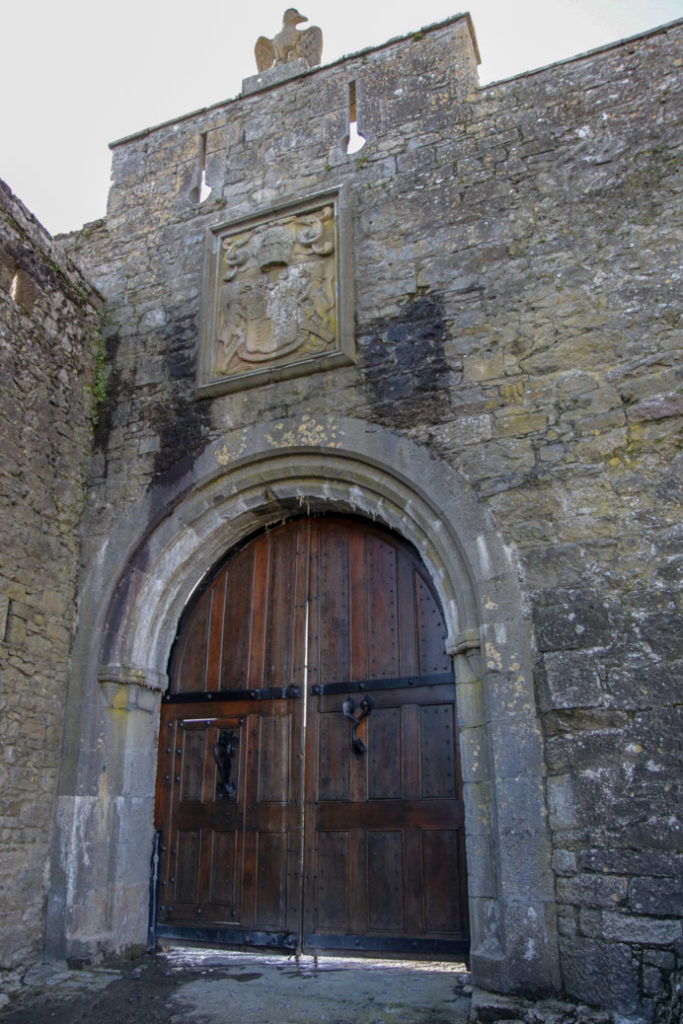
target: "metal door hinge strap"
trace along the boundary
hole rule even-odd
[[[164,703],[194,703],[224,701],[235,701],[288,699],[300,697],[300,687],[293,685],[288,686],[272,687],[243,690],[197,691],[178,694],[166,693],[163,698]]]
[[[454,684],[454,676],[452,672],[421,675],[336,682],[332,683],[312,685],[310,692],[312,696],[355,692],[370,691],[450,684]]]
[[[292,950],[296,948],[297,938],[296,934],[285,932],[281,933],[238,930],[207,926],[203,928],[169,924],[157,925],[157,937],[164,938],[186,940],[213,945],[220,944]]]
[[[385,952],[393,954],[400,953],[409,953],[429,954],[433,956],[465,956],[469,953],[470,943],[467,938],[455,939],[416,938],[373,935],[364,936],[309,933],[304,935],[304,951],[309,952],[320,950],[372,951],[380,953]]]

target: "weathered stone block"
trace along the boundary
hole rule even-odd
[[[628,880],[619,876],[589,875],[585,874],[563,879],[558,879],[556,887],[557,896],[560,901],[583,907],[597,908],[602,907],[613,907],[625,903],[628,886]]]
[[[583,870],[635,876],[646,876],[683,877],[683,854],[655,849],[631,849],[611,846],[607,848],[581,850],[579,857],[580,864]]]
[[[654,967],[644,967],[642,974],[642,984],[644,995],[654,996],[658,995],[663,989],[665,984],[663,975],[661,971]]]
[[[538,648],[543,652],[592,648],[608,644],[611,637],[609,609],[605,600],[596,593],[578,589],[565,591],[559,590],[540,592],[535,595],[533,616]]]
[[[644,655],[634,654],[625,663],[609,667],[606,673],[605,692],[606,698],[612,706],[626,708],[644,708],[661,705],[665,706],[674,702],[678,687],[677,679],[671,667],[663,660],[655,663]]]
[[[638,630],[655,655],[668,661],[683,660],[683,633],[680,629],[681,611],[681,593],[664,593],[649,596],[647,601],[641,599],[637,615],[638,620]]]
[[[497,380],[504,376],[504,352],[494,350],[475,356],[466,357],[464,361],[464,377],[465,383],[492,381]]]
[[[544,433],[547,427],[547,415],[542,412],[519,412],[504,410],[495,416],[495,433],[500,436],[525,436],[532,433]]]
[[[460,735],[460,747],[463,766],[463,782],[468,783],[486,782],[490,777],[489,753],[485,729],[482,725],[477,727],[462,729]]]
[[[483,685],[481,680],[477,679],[472,682],[458,681],[457,686],[459,723],[461,728],[473,728],[483,725],[485,720]],[[1,608],[0,610],[0,621],[1,619]]]
[[[632,910],[639,913],[661,916],[683,917],[683,878],[680,874],[676,877],[670,878],[632,878],[629,884],[629,904]]]
[[[590,939],[560,939],[563,958],[563,970],[566,990],[569,995],[586,1003],[617,1010],[626,1014],[639,1012],[640,1006],[640,986],[639,967],[627,945]]]
[[[605,912],[602,916],[602,933],[607,940],[612,940],[658,946],[672,945],[683,934],[683,923],[679,920],[660,920],[632,915],[613,914]]]
[[[548,778],[547,785],[549,812],[553,829],[559,832],[576,828],[578,824],[578,811],[574,791],[573,779],[571,775],[566,774],[559,776],[552,776]]]
[[[659,950],[646,950],[643,954],[643,963],[655,966],[662,970],[669,971],[673,970],[676,966],[676,954],[673,952],[667,952]],[[677,946],[675,942],[674,948]]]
[[[546,653],[543,660],[545,670],[544,705],[549,708],[599,707],[602,699],[602,689],[599,672],[599,663],[597,657],[591,653],[575,651],[557,651]]]
[[[502,866],[504,879],[503,888],[507,900],[522,903],[532,895],[539,901],[545,901],[550,905],[554,898],[552,873],[544,866],[547,862],[547,851],[545,833],[540,828],[536,831],[512,826],[501,829],[503,840],[497,852],[496,862]],[[507,822],[508,808],[504,807],[501,817]]]
[[[489,732],[491,739],[491,758],[496,777],[501,780],[525,778],[534,783],[540,783],[538,779],[530,778],[530,767],[537,757],[541,757],[542,741],[539,727],[530,715],[519,715],[506,720],[504,716],[498,717],[489,724]],[[510,744],[501,741],[505,730],[512,740]]]
[[[577,855],[573,850],[554,849],[552,859],[552,865],[556,875],[574,875],[577,869]]]
[[[573,723],[565,718],[562,723],[564,727],[548,738],[546,746],[548,765],[553,772],[561,772],[570,770],[581,771],[596,771],[609,765],[610,773],[610,785],[614,786],[614,780],[620,777],[621,771],[614,763],[615,756],[621,760],[632,761],[638,752],[632,750],[623,755],[624,747],[624,733],[620,728],[611,727],[609,722],[605,722],[605,727],[588,729],[585,723],[575,722],[576,726],[584,725],[584,731],[577,737],[566,728]]]
[[[565,906],[560,904],[557,908],[558,924],[558,936],[572,937],[576,936],[578,928],[577,923],[577,914],[575,908],[569,906]]]
[[[627,413],[628,419],[633,422],[679,416],[683,414],[683,396],[675,392],[649,396],[629,407]]]

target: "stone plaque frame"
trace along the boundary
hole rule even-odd
[[[355,363],[354,315],[350,209],[345,186],[284,202],[251,216],[217,225],[208,231],[204,273],[197,397],[209,397]]]

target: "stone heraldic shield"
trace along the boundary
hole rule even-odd
[[[203,287],[202,322],[197,397],[211,396],[282,379],[322,371],[354,362],[353,313],[350,230],[350,213],[342,188],[290,201],[251,217],[219,225],[209,230]]]

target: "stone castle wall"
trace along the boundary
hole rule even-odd
[[[486,777],[465,765],[466,782],[479,792],[507,766],[512,827],[499,835],[492,857],[513,878],[538,869],[521,855],[526,832],[549,828],[554,879],[532,916],[556,906],[561,990],[570,997],[649,1017],[681,950],[680,721],[680,412],[680,106],[680,24],[532,74],[476,89],[476,57],[464,18],[116,143],[107,220],[71,240],[72,254],[106,297],[107,394],[91,466],[85,532],[86,596],[102,590],[99,557],[108,544],[123,562],[132,558],[132,536],[148,537],[193,487],[207,458],[229,492],[235,470],[252,454],[246,439],[257,431],[273,452],[323,452],[348,444],[350,421],[359,435],[394,438],[397,453],[408,441],[434,466],[459,475],[504,547],[522,593],[520,608],[502,611],[498,629],[482,630],[484,670],[491,676],[480,713],[493,738]],[[356,364],[197,401],[195,394],[205,237],[212,226],[344,184],[351,198]],[[517,663],[500,655],[506,621],[521,610],[532,625],[535,701],[515,704]],[[542,721],[544,771],[525,778],[526,751],[509,742],[514,725]],[[65,801],[83,790],[95,795],[99,766],[86,756],[62,794]],[[359,130],[368,141],[360,153],[346,155],[350,81],[355,83]],[[110,607],[121,609],[150,573],[147,548]],[[72,690],[74,705],[82,704],[115,620]],[[109,908],[103,945],[121,943],[115,908]],[[88,725],[93,750],[105,716],[104,702]],[[197,201],[204,151],[209,199]],[[88,946],[88,926],[82,917],[71,933]],[[67,756],[75,762],[80,733],[74,730]],[[479,610],[497,606],[494,585]],[[472,893],[485,909],[490,891]]]
[[[85,501],[85,472],[90,450],[95,367],[100,335],[99,298],[88,282],[4,184],[0,183],[0,638],[1,683],[0,690],[0,899],[2,910],[0,937],[0,967],[14,966],[38,958],[42,952],[51,837],[60,764],[69,658],[75,623],[75,602],[79,544],[78,529]]]

